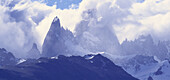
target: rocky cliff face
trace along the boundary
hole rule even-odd
[[[120,54],[120,45],[118,40],[116,36],[112,31],[112,28],[110,27],[101,27],[101,25],[99,24],[93,26],[89,24],[93,24],[89,21],[86,21],[84,20],[80,22],[81,23],[77,25],[75,36],[74,36],[72,32],[68,30],[63,28],[60,24],[60,20],[56,17],[53,21],[49,30],[44,41],[42,48],[42,56],[51,57],[59,55],[65,55],[69,54],[72,55],[75,53],[79,54],[79,55],[83,54],[92,53],[103,52],[114,53]],[[87,13],[90,14],[90,12]],[[71,53],[73,54],[70,54]]]
[[[70,42],[70,46],[71,45],[73,38],[74,37],[71,31],[67,30],[65,30],[62,26],[61,28],[60,21],[57,16],[56,19],[55,17],[48,32],[44,41],[42,48],[42,56],[50,57],[59,55],[60,54],[64,54],[69,52],[67,44],[68,46]]]

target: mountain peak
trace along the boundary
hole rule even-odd
[[[56,16],[53,20],[53,22],[58,22],[59,20],[60,19]]]
[[[60,21],[58,17],[55,17],[47,34],[43,44],[42,55],[48,57],[52,57],[57,55],[60,54],[66,53],[67,51],[66,49],[67,47],[65,42],[67,42],[72,39],[69,38],[74,36],[73,35],[72,32],[68,31],[70,30],[65,30],[64,28],[60,26]],[[71,34],[72,36],[70,36]]]
[[[60,21],[58,17],[55,17],[53,20],[53,21],[49,30],[51,32],[59,32],[61,28]]]
[[[31,58],[36,59],[40,57],[40,52],[38,48],[37,49],[37,44],[35,43],[33,43],[33,45],[31,49],[27,52],[27,58]]]

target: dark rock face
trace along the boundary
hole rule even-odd
[[[34,43],[30,51],[28,51],[27,56],[27,58],[38,59],[40,56],[40,52],[38,48],[37,49],[37,45],[38,44]]]
[[[154,79],[150,76],[149,75],[148,80],[152,80]]]
[[[164,73],[161,71],[162,67],[161,67],[153,74],[156,75],[160,75]]]
[[[60,21],[57,16],[56,19],[55,17],[48,32],[44,41],[42,49],[42,55],[46,57],[51,57],[56,56],[60,54],[63,54],[68,52],[67,47],[67,46],[66,42],[70,43],[72,42],[72,38],[74,37],[71,31],[67,30],[65,30],[62,26],[61,28]]]
[[[0,72],[0,79],[11,80],[15,79],[18,80],[138,80],[130,75],[121,68],[122,67],[117,66],[108,59],[104,57],[101,55],[95,55],[93,58],[89,59],[85,59],[84,57],[76,56],[67,57],[65,56],[58,56],[58,58],[57,59],[45,58],[41,58],[37,60],[35,60],[27,61],[18,65],[17,66],[5,69],[1,69]],[[7,75],[9,76],[6,76]]]
[[[14,55],[10,52],[7,52],[4,48],[0,48],[0,68],[2,66],[11,65],[15,65],[16,63],[16,59]]]

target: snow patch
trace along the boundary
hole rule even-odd
[[[54,22],[58,21],[60,19],[57,17],[55,17],[53,21]]]
[[[85,57],[85,59],[89,60],[94,58],[94,56],[89,56]]]
[[[51,59],[58,59],[58,57],[51,57]]]
[[[20,59],[18,63],[16,64],[20,64],[26,61],[26,59]]]

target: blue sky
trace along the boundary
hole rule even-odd
[[[78,4],[83,0],[44,0],[44,2],[49,6],[53,6],[51,5],[57,4],[57,8],[64,9],[70,8],[68,7],[73,4],[79,5]],[[41,1],[39,0],[31,0],[34,1]]]

